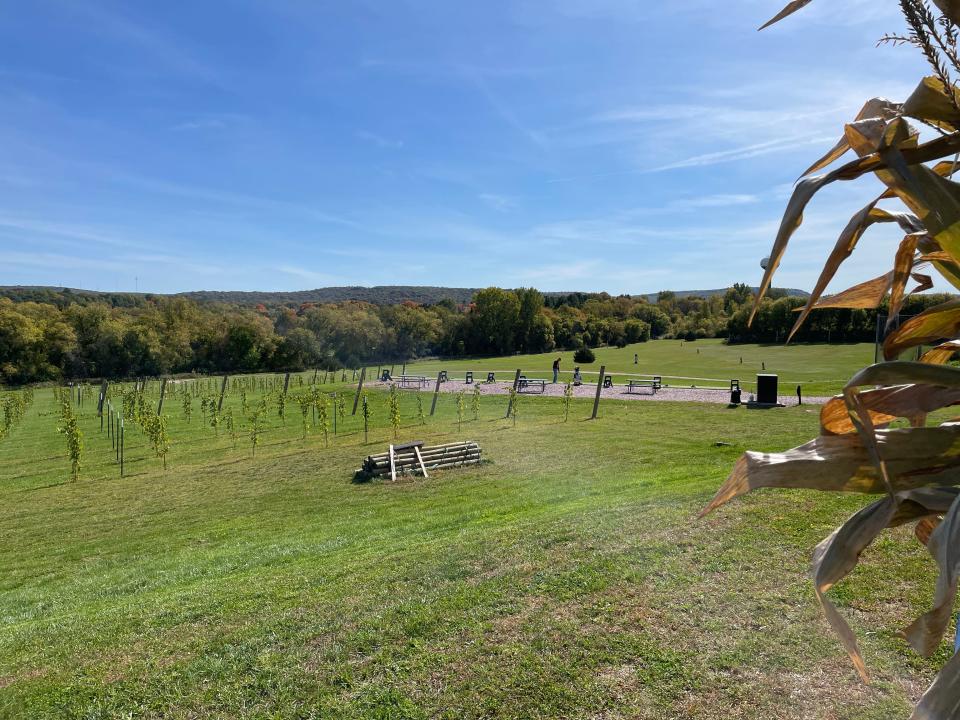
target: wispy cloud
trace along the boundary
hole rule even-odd
[[[737,147],[721,151],[700,154],[660,166],[640,171],[644,172],[660,172],[668,170],[693,167],[699,167],[743,160],[786,150],[791,150],[799,146],[821,144],[827,143],[834,139],[830,136],[796,136]]]
[[[546,149],[548,142],[543,134],[530,128],[520,120],[514,111],[494,93],[481,73],[471,73],[471,77],[482,95],[500,118],[509,126],[513,128],[530,142],[541,149]]]
[[[204,60],[199,59],[197,51],[187,47],[183,41],[165,33],[155,25],[148,26],[120,13],[108,10],[93,3],[70,4],[70,10],[86,18],[85,23],[89,30],[131,47],[137,52],[150,57],[153,62],[192,80],[219,85],[222,81],[221,74]]]
[[[24,218],[0,214],[0,227],[11,229],[26,233],[60,237],[72,240],[124,248],[148,247],[147,245],[123,236],[111,233],[102,229],[83,224],[69,223],[61,223]]]
[[[488,206],[500,212],[504,212],[517,208],[517,203],[514,198],[504,195],[493,193],[479,193],[478,198]]]
[[[303,267],[291,265],[281,265],[274,267],[275,271],[312,283],[316,287],[343,284],[343,279],[337,276],[327,273],[315,271]]]
[[[284,200],[238,192],[202,187],[180,182],[141,176],[127,173],[118,172],[111,175],[111,179],[149,191],[207,202],[225,204],[283,213],[295,213],[303,215],[320,222],[363,230],[368,229],[359,223],[348,218],[319,210],[311,206]]]
[[[401,140],[389,138],[374,132],[364,130],[360,130],[355,134],[358,138],[375,145],[380,148],[397,150],[403,148],[405,143]]]
[[[250,124],[251,120],[249,116],[236,113],[218,113],[212,114],[206,113],[190,117],[172,126],[171,130],[177,132],[203,131],[207,130],[216,131],[234,128]]]
[[[718,208],[749,205],[760,202],[760,196],[753,194],[715,194],[676,200],[671,202],[667,209],[672,210],[700,209],[709,208]]]

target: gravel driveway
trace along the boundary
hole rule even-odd
[[[602,390],[602,397],[628,400],[702,402],[728,404],[730,399],[730,392],[726,389],[719,390],[692,387],[664,386],[655,394],[645,387],[637,392],[627,393],[625,385],[615,385]],[[513,382],[497,382],[491,383],[481,382],[476,384],[483,395],[508,395]],[[472,394],[475,385],[452,379],[440,385],[441,392],[456,393],[462,390]],[[574,396],[580,398],[594,398],[596,391],[596,381],[574,387]],[[543,396],[562,397],[565,383],[554,384],[547,382]],[[830,397],[804,397],[804,404],[821,405],[829,401]],[[783,405],[797,405],[796,395],[780,395],[778,399]],[[422,388],[422,392],[432,392],[434,387],[434,379]],[[372,385],[382,389],[389,387],[389,383],[377,381]],[[743,391],[742,398],[744,403],[750,398],[749,393]],[[524,395],[537,396],[537,393],[524,393]]]

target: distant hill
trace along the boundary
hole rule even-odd
[[[693,296],[706,298],[718,295],[724,295],[729,288],[722,288],[720,289],[673,291],[676,298],[684,298]],[[775,288],[776,292],[781,293],[786,296],[795,297],[809,297],[809,292],[800,289],[784,288]],[[643,297],[649,302],[656,302],[659,293],[650,293],[634,297]],[[757,286],[750,289],[755,293],[759,290]]]
[[[254,306],[260,304],[267,306],[298,306],[304,303],[333,303],[349,301],[361,301],[379,305],[392,305],[407,301],[429,305],[448,299],[458,304],[469,303],[478,288],[453,288],[430,286],[345,286],[296,291],[193,291],[168,295],[172,297],[185,297],[200,303],[221,303],[244,306]],[[8,297],[18,302],[31,301],[63,305],[75,302],[82,304],[98,301],[121,307],[139,306],[148,298],[163,295],[158,293],[139,293],[105,292],[49,286],[0,286],[0,297]],[[725,294],[727,288],[722,289],[673,291],[677,299],[693,296],[708,297]],[[795,289],[784,289],[785,295],[807,297],[808,293]],[[559,297],[581,293],[567,292],[546,292],[548,297]],[[658,292],[634,296],[656,302]]]
[[[452,288],[428,286],[348,286],[344,287],[328,287],[309,290],[284,292],[254,291],[194,291],[176,294],[200,302],[219,302],[242,305],[298,305],[304,303],[334,303],[350,301],[361,301],[379,305],[393,305],[408,301],[426,305],[435,304],[442,300],[451,300],[458,304],[469,302],[477,290],[472,288]]]
[[[349,301],[362,301],[379,305],[391,305],[409,301],[428,306],[447,299],[459,304],[469,302],[477,290],[472,288],[452,288],[425,286],[330,287],[298,291],[210,291],[202,290],[171,294],[153,293],[106,292],[70,288],[43,286],[0,286],[0,297],[8,297],[16,301],[46,302],[60,305],[73,302],[86,303],[94,301],[106,302],[115,306],[128,307],[142,304],[147,298],[160,296],[184,297],[200,303],[221,303],[245,306],[265,305],[270,306],[284,305],[295,306],[305,303],[333,303]]]

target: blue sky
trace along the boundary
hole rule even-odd
[[[490,0],[480,3],[433,0],[281,0],[175,1],[34,0],[2,3],[0,36],[0,284],[50,284],[106,290],[293,289],[352,284],[491,285],[635,293],[755,283],[796,175],[832,144],[866,98],[880,95],[903,100],[926,70],[913,50],[873,46],[882,33],[903,29],[894,0],[820,0],[774,28],[757,34],[755,28],[780,8],[781,0],[653,2],[646,0]],[[814,202],[776,280],[779,286],[809,287],[847,217],[878,192],[873,178],[831,187]],[[896,230],[872,229],[833,289],[882,273],[892,261]]]

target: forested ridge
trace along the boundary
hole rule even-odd
[[[0,293],[0,383],[13,384],[64,378],[154,376],[170,373],[299,370],[315,367],[355,367],[365,363],[406,360],[430,355],[451,356],[499,355],[637,343],[658,338],[726,337],[731,342],[783,342],[805,299],[780,289],[764,299],[752,328],[745,325],[754,299],[751,287],[739,284],[707,298],[662,291],[652,303],[642,296],[611,296],[605,293],[544,293],[532,288],[506,290],[494,287],[473,291],[468,301],[458,303],[449,297],[433,302],[374,303],[354,300],[327,303],[280,301],[271,304],[198,300],[183,296],[88,293],[47,288],[20,288],[20,293]],[[873,341],[876,315],[871,311],[842,309],[816,311],[799,332],[795,341]],[[945,295],[916,295],[909,298],[902,312],[908,316],[945,300]]]

